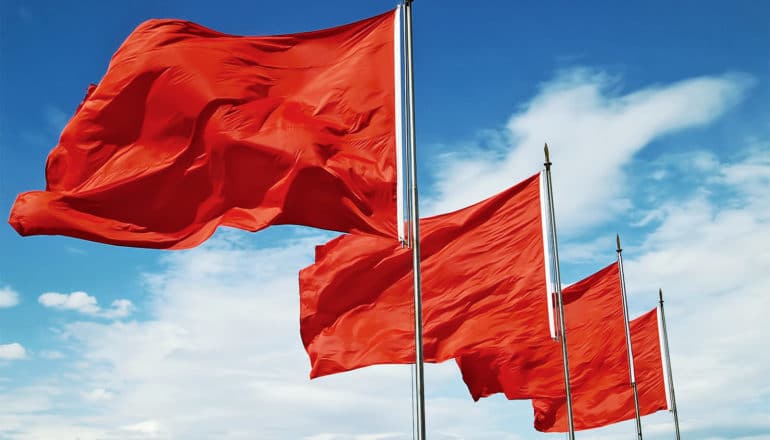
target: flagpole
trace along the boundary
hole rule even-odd
[[[574,428],[573,409],[567,346],[566,326],[564,316],[564,309],[561,285],[558,252],[558,246],[556,232],[556,225],[551,174],[551,165],[548,146],[546,142],[544,149],[545,157],[545,166],[549,208],[549,220],[552,238],[552,250],[554,258],[555,282],[555,287],[559,312],[559,320],[563,361],[567,407],[569,432],[568,436],[569,440],[575,440]]]
[[[628,360],[630,375],[630,381],[633,392],[634,402],[637,437],[640,440],[643,438],[642,432],[637,385],[635,375],[635,370],[631,338],[627,297],[622,258],[622,250],[620,242],[619,234],[616,235],[618,265],[621,283],[621,289],[624,314],[624,322],[627,347]]]
[[[404,0],[404,6],[406,47],[406,83],[408,115],[407,134],[409,144],[410,214],[411,237],[413,261],[415,349],[415,385],[417,432],[417,440],[426,440],[424,381],[424,368],[422,322],[421,284],[419,218],[418,201],[415,132],[414,88],[413,49],[412,14],[412,0]]]
[[[659,289],[659,299],[661,319],[662,323],[664,351],[667,369],[667,373],[669,386],[669,394],[671,402],[671,410],[674,420],[676,439],[680,440],[680,433],[677,407],[675,398],[675,394],[673,380],[673,375],[671,365],[668,341],[666,324],[663,301],[662,289]]]

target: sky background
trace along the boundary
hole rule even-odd
[[[767,348],[770,269],[770,3],[757,1],[540,2],[417,0],[414,6],[416,109],[421,210],[426,216],[465,206],[508,187],[542,168],[542,143],[551,145],[563,282],[575,282],[614,261],[614,233],[621,233],[632,317],[656,306],[658,287],[663,287],[683,438],[770,440],[770,352]],[[309,364],[299,339],[297,271],[312,262],[313,248],[336,234],[301,227],[274,227],[256,234],[223,229],[197,250],[170,252],[114,247],[63,237],[20,237],[8,225],[0,227],[0,439],[235,439],[378,440],[411,438],[411,379],[409,366],[379,366],[309,381]],[[71,2],[0,0],[0,211],[7,214],[18,192],[44,188],[45,158],[91,82],[99,82],[112,53],[136,25],[149,18],[185,18],[226,33],[256,35],[298,32],[334,26],[377,14],[395,6],[395,1],[355,0]],[[454,362],[425,366],[429,439],[560,439],[533,431],[531,404],[495,396],[475,403],[468,397]],[[671,415],[662,412],[643,418],[645,438],[653,440],[673,437]],[[632,438],[634,423],[579,433],[578,438],[605,439]]]

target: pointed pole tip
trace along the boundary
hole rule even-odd
[[[621,252],[622,251],[619,234],[617,232],[616,234],[616,240],[617,248],[617,252]]]
[[[662,304],[663,301],[662,288],[659,288],[659,299]]]
[[[547,143],[545,143],[544,146],[544,151],[546,162],[550,163],[550,159],[549,148]]]

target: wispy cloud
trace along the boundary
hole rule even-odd
[[[44,359],[55,360],[64,358],[64,354],[58,351],[52,350],[44,350],[39,353],[39,356]]]
[[[17,292],[9,286],[0,287],[0,308],[8,308],[16,306],[19,302],[19,296]]]
[[[734,74],[693,78],[663,86],[652,86],[625,93],[619,93],[621,82],[603,73],[582,69],[572,69],[541,85],[539,93],[511,117],[504,129],[487,138],[486,145],[470,144],[455,148],[455,152],[445,154],[436,168],[436,192],[427,201],[427,213],[443,212],[469,205],[502,190],[539,169],[543,159],[543,143],[548,142],[551,149],[555,194],[560,230],[567,233],[600,223],[629,207],[626,178],[623,169],[641,149],[657,138],[681,130],[706,124],[716,119],[741,100],[754,81],[747,76]]]
[[[124,299],[120,299],[113,301],[109,309],[103,309],[99,306],[96,298],[81,291],[77,291],[69,294],[65,294],[54,292],[45,293],[39,296],[38,302],[45,307],[61,310],[65,310],[76,311],[85,314],[109,319],[116,318],[123,318],[128,316],[134,311],[134,305],[130,300]]]
[[[114,394],[111,392],[102,388],[97,388],[86,392],[82,393],[82,397],[86,400],[92,402],[102,402],[111,400],[114,398]]]

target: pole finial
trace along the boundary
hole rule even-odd
[[[545,160],[546,164],[550,164],[551,163],[550,160],[549,148],[547,143],[544,144],[544,148]]]
[[[659,299],[661,304],[663,303],[663,299],[662,288],[659,288]]]
[[[617,247],[616,251],[618,252],[622,252],[622,251],[619,234],[616,233],[616,241]]]

